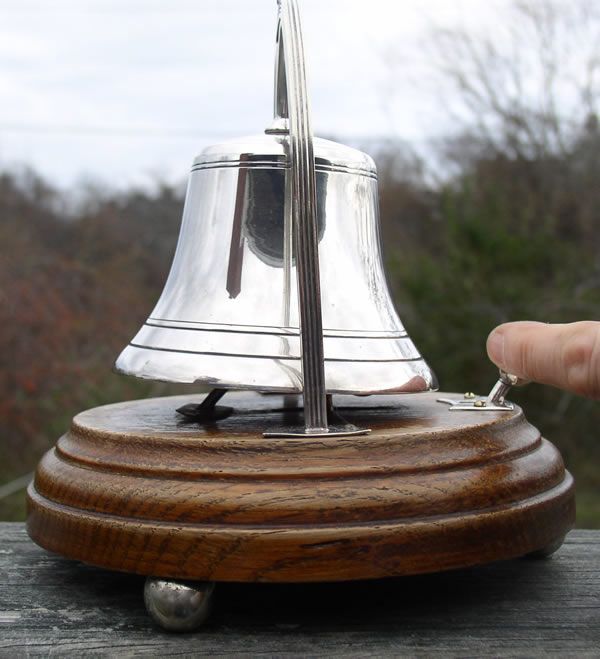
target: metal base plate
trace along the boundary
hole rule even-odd
[[[372,429],[363,429],[352,426],[329,426],[328,432],[306,432],[304,427],[296,426],[298,427],[291,426],[286,428],[280,428],[263,432],[263,436],[267,438],[318,438],[333,437],[356,436],[365,435],[370,433]]]
[[[460,399],[438,398],[436,402],[444,403],[449,405],[449,411],[472,411],[479,412],[502,411],[502,412],[514,410],[513,404],[507,401],[501,404],[490,403],[487,397],[477,396],[469,399]]]

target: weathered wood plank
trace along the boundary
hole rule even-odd
[[[551,655],[600,656],[600,532],[573,531],[558,554],[548,561],[516,560],[478,568],[439,574],[369,582],[313,585],[219,585],[214,615],[206,629],[191,635],[172,636],[156,628],[145,612],[142,597],[143,578],[104,571],[50,555],[30,542],[22,524],[0,524],[0,657],[85,655],[90,656],[216,656],[230,654],[279,656],[283,654],[345,656],[379,656],[386,654],[409,656],[522,656]]]

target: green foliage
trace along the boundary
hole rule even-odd
[[[3,251],[0,261],[0,483],[32,470],[42,453],[68,428],[72,416],[82,409],[109,402],[164,393],[164,385],[120,377],[110,372],[114,358],[143,322],[159,293],[175,246],[181,214],[182,199],[179,191],[163,186],[151,193],[92,194],[67,218],[60,210],[66,206],[62,197],[32,173],[0,175],[0,242]],[[6,502],[0,501],[0,516],[9,514]]]

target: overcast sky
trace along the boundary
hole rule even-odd
[[[159,176],[175,181],[185,178],[194,155],[205,145],[238,136],[261,132],[271,119],[276,0],[5,0],[0,2],[0,168],[26,162],[59,185],[70,186],[89,177],[113,185],[143,184]],[[443,125],[444,115],[417,85],[424,57],[422,41],[428,24],[433,20],[443,24],[487,20],[491,15],[487,0],[300,0],[308,62],[309,84],[315,133],[357,143],[370,137],[393,136],[418,142],[432,136]],[[393,69],[394,105],[385,100],[390,78],[383,55],[390,45],[402,52],[402,65]]]

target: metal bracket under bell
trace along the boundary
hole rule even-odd
[[[348,426],[335,426],[329,425],[327,431],[310,432],[303,429],[294,427],[277,429],[263,432],[263,436],[267,438],[315,438],[336,437],[357,436],[369,434],[372,429],[361,429],[351,424]]]
[[[478,396],[471,392],[465,393],[463,399],[456,399],[440,398],[436,401],[449,405],[449,411],[475,411],[479,412],[494,411],[513,411],[514,405],[506,400],[505,397],[511,388],[525,383],[517,377],[500,370],[500,377],[488,395],[489,396]]]
[[[209,423],[227,418],[234,412],[233,408],[224,406],[218,406],[217,403],[226,393],[226,389],[213,389],[207,395],[201,403],[190,403],[177,408],[177,412],[184,417],[185,422]]]

